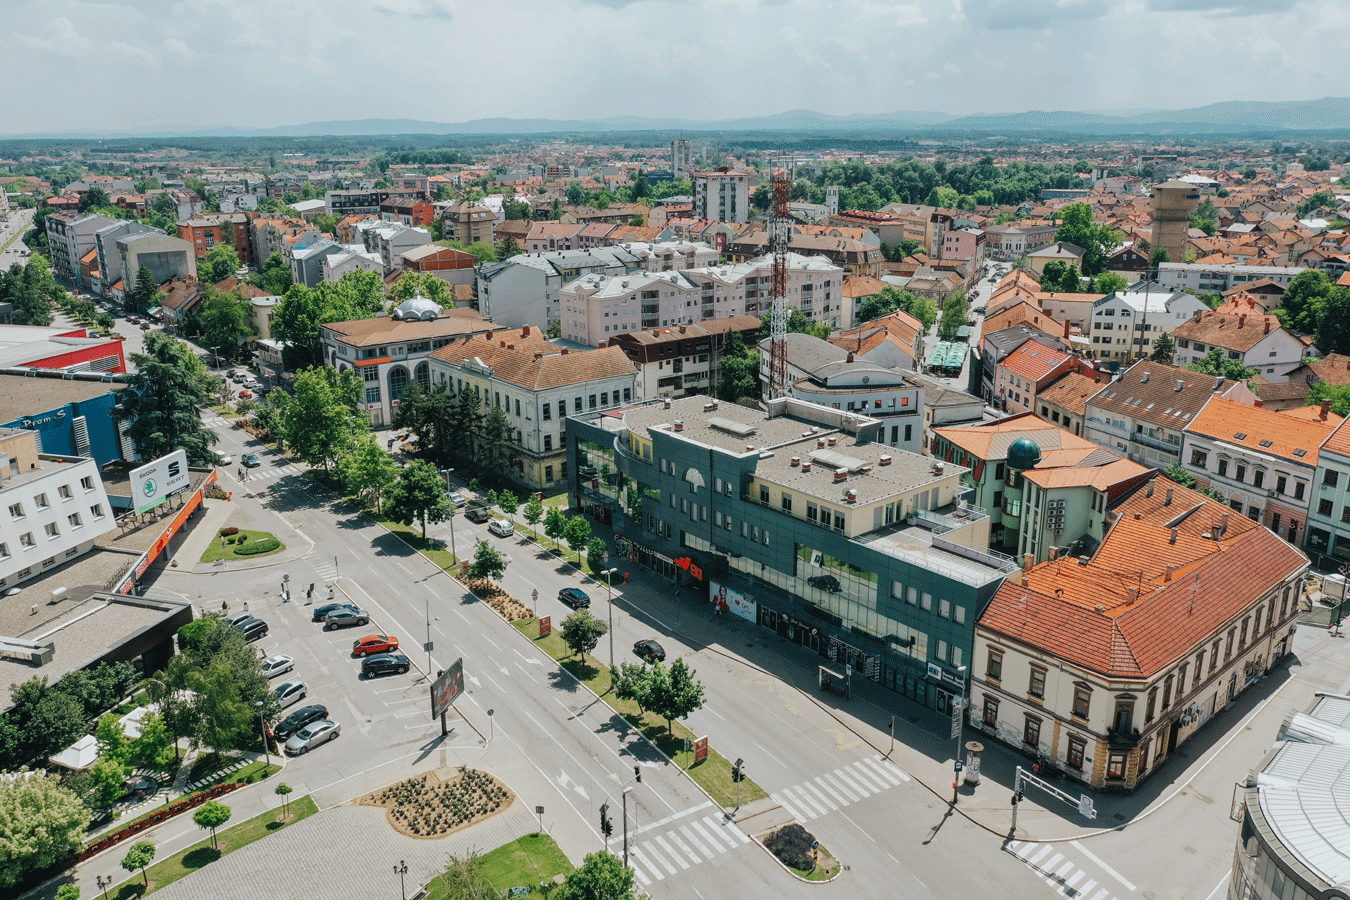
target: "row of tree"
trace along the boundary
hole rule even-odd
[[[123,663],[103,664],[91,670],[78,670],[68,673],[52,686],[44,676],[10,686],[13,707],[0,718],[0,770],[12,770],[41,760],[64,749],[89,732],[90,723],[100,715],[120,702],[137,680],[131,664]]]
[[[8,272],[0,272],[0,303],[13,303],[12,319],[15,324],[23,325],[46,326],[53,322],[52,304],[65,296],[65,292],[55,284],[48,259],[39,253],[33,253],[26,264],[13,263]]]

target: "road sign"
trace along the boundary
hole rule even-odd
[[[819,847],[819,843],[817,840],[813,840],[811,846],[811,850],[817,850]]]
[[[962,724],[960,707],[956,706],[953,710],[951,721],[951,725],[950,738],[954,740],[960,737]]]
[[[538,590],[534,589],[532,593],[532,601],[537,602],[539,594]]]
[[[540,637],[544,637],[551,634],[551,617],[545,616],[540,619],[539,622]]]
[[[464,680],[463,663],[462,658],[456,660],[447,670],[446,669],[431,687],[431,696],[433,717],[440,716],[444,714],[464,690]]]
[[[602,563],[607,567],[609,560],[609,555],[606,550],[602,555]]]
[[[963,770],[964,766],[963,762],[960,760],[956,760],[954,763],[954,772],[959,773]]]
[[[434,648],[434,642],[428,641],[423,644],[422,651],[428,653],[433,652]]]
[[[1088,795],[1084,794],[1080,796],[1078,810],[1081,816],[1091,819],[1095,819],[1097,815],[1093,803],[1093,799]]]

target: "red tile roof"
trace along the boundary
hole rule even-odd
[[[1275,411],[1212,397],[1184,430],[1188,432],[1233,445],[1241,446],[1254,452],[1282,458],[1291,463],[1316,467],[1319,446],[1331,435],[1334,425],[1322,420],[1308,421]]]

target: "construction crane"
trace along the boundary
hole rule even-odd
[[[787,305],[788,263],[787,259],[792,223],[789,208],[792,185],[792,160],[784,156],[781,166],[773,170],[771,176],[772,201],[769,236],[769,247],[772,255],[770,340],[771,352],[767,399],[776,399],[788,395],[787,366],[786,362],[788,310]]]

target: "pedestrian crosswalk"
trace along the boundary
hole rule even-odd
[[[1078,900],[1115,900],[1110,888],[1102,885],[1053,844],[1013,841],[1008,843],[1007,849],[1060,895]]]
[[[706,805],[697,810],[630,832],[628,839],[629,861],[638,880],[644,887],[729,852],[752,841],[734,822],[710,814],[698,815]],[[621,856],[623,852],[623,833],[616,833],[607,840],[607,850]]]
[[[769,793],[772,798],[800,821],[807,821],[909,781],[911,777],[878,754],[855,762],[802,782],[797,785]]]
[[[243,470],[245,483],[258,480],[273,479],[290,475],[298,474],[303,470],[292,464],[286,463],[274,468],[255,468]]]
[[[336,580],[339,574],[336,559],[325,555],[309,558],[311,566],[322,581],[330,584]]]

